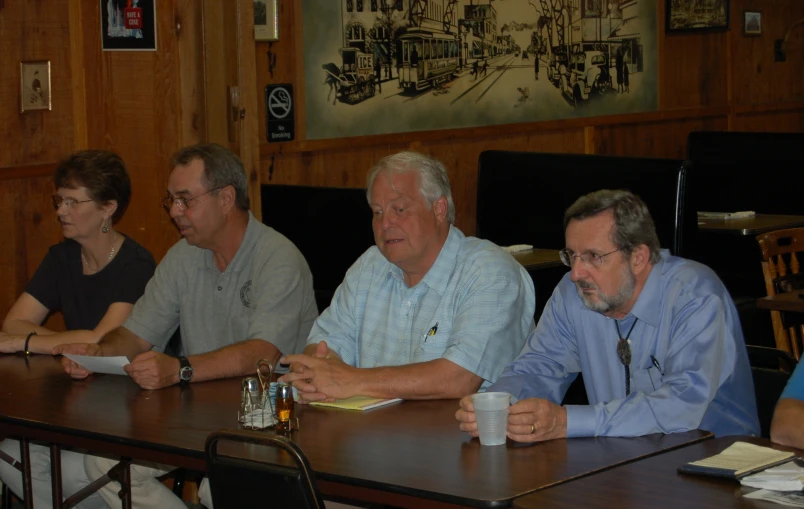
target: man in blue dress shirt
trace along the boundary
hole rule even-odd
[[[305,402],[346,398],[357,395],[384,398],[425,399],[456,398],[490,384],[518,354],[533,326],[535,298],[532,280],[523,267],[499,247],[487,241],[465,236],[452,225],[455,214],[447,172],[439,161],[417,153],[405,152],[383,158],[369,174],[367,199],[373,212],[372,224],[376,243],[352,265],[329,306],[312,327],[304,354],[287,356],[282,362],[290,363],[290,373],[281,378],[294,383]]]
[[[702,429],[721,435],[754,435],[760,432],[749,364],[736,309],[725,287],[712,270],[701,264],[671,255],[660,247],[653,222],[644,203],[628,191],[601,190],[582,197],[567,210],[564,220],[566,247],[561,253],[562,261],[572,269],[558,285],[520,355],[488,390],[509,392],[516,403],[509,408],[508,436],[515,441],[529,442],[568,437],[603,436],[634,436]],[[578,373],[582,373],[590,405],[559,405],[567,389]],[[470,396],[464,397],[456,414],[461,430],[478,435]]]
[[[778,443],[798,448],[804,448],[804,369],[800,361],[784,390],[775,409],[770,432],[772,441]]]

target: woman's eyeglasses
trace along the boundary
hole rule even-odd
[[[54,209],[58,210],[63,203],[68,209],[74,208],[77,204],[82,203],[90,202],[95,201],[91,199],[83,200],[77,200],[73,198],[65,197],[57,194],[52,196],[52,201]]]

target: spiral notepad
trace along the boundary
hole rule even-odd
[[[403,401],[401,398],[393,398],[389,399],[379,398],[375,398],[360,396],[356,396],[350,398],[337,400],[333,402],[311,402],[310,405],[315,406],[327,407],[358,411],[363,411]]]

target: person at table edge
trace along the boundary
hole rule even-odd
[[[51,247],[26,288],[14,304],[3,322],[3,331],[0,335],[0,352],[9,353],[21,351],[27,356],[34,353],[51,354],[56,345],[73,342],[97,342],[107,332],[121,325],[129,315],[137,300],[143,293],[156,265],[152,255],[142,246],[116,229],[116,225],[125,213],[131,197],[131,182],[123,160],[115,153],[103,150],[83,150],[72,154],[59,163],[53,178],[56,190],[52,200],[65,240]],[[42,509],[52,506],[50,451],[47,446],[32,443],[29,450],[33,506]],[[63,449],[61,456],[61,471],[65,497],[90,483],[85,473],[83,454]],[[24,498],[22,473],[5,461],[0,460],[0,479],[20,498]],[[20,461],[20,443],[10,438],[0,442],[0,450],[16,460]],[[42,324],[50,314],[61,311],[66,330],[61,332],[47,328]],[[97,495],[91,495],[80,504],[81,509],[103,508],[107,504]]]
[[[561,254],[563,262],[571,267],[552,294],[534,332],[529,337],[520,355],[488,390],[509,392],[516,403],[509,408],[508,436],[515,441],[529,442],[567,437],[602,436],[633,436],[703,429],[718,435],[759,435],[759,426],[750,369],[737,311],[725,287],[711,269],[696,262],[671,255],[660,248],[654,225],[645,203],[628,191],[601,190],[579,198],[566,212],[564,220],[566,247]],[[590,405],[559,405],[566,391],[578,373],[582,373]],[[462,430],[478,435],[470,395],[462,399],[456,415]]]
[[[364,396],[383,398],[425,399],[454,398],[492,383],[520,350],[533,325],[535,297],[531,276],[508,254],[490,242],[466,236],[453,225],[455,214],[449,180],[442,162],[415,152],[402,152],[384,158],[368,173],[367,198],[373,213],[372,224],[376,245],[368,249],[350,268],[327,309],[318,318],[310,334],[304,354],[288,356],[281,362],[289,362],[291,371],[280,380],[293,382],[305,402]]]
[[[804,372],[803,363],[799,362],[785,388],[775,409],[771,425],[770,433],[772,441],[784,445],[804,449]]]
[[[234,153],[219,145],[205,144],[186,147],[175,154],[163,204],[184,238],[171,248],[157,267],[154,275],[124,325],[105,335],[97,345],[61,345],[54,352],[101,356],[127,356],[132,362],[123,368],[143,389],[158,389],[179,383],[184,386],[201,381],[254,374],[261,358],[275,364],[281,355],[301,351],[317,314],[310,270],[302,254],[286,237],[258,221],[249,210],[248,183],[243,165]],[[143,463],[130,466],[133,507],[184,508],[183,502],[155,478],[173,468],[165,465]],[[87,456],[84,464],[88,475],[94,480],[107,472],[117,461],[101,457]],[[113,508],[120,507],[119,484],[113,481],[100,489],[101,496]],[[182,355],[176,359],[162,352],[178,326],[180,330]],[[90,373],[65,357],[61,362],[73,378],[84,378]],[[199,495],[206,503],[209,499],[208,485],[204,481],[199,488]]]

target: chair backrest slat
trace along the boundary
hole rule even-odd
[[[804,252],[804,228],[794,228],[765,233],[756,237],[761,251],[761,265],[765,280],[766,291],[769,296],[804,289],[804,276],[801,272],[801,265],[799,261],[800,253]],[[801,342],[802,336],[798,330],[797,322],[789,325],[784,322],[795,322],[792,318],[782,314],[778,311],[771,311],[771,316],[777,348],[793,354],[798,359],[802,350]]]

